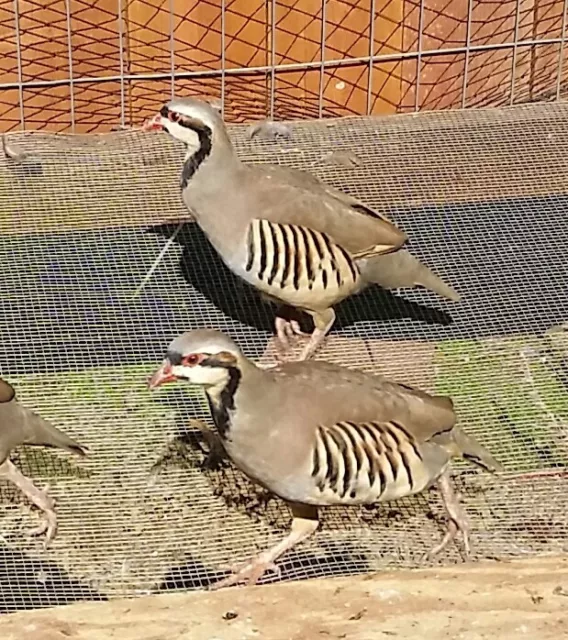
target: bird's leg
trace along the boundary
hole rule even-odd
[[[279,569],[275,563],[277,559],[297,545],[311,536],[316,530],[319,524],[318,519],[317,508],[312,506],[297,504],[290,504],[293,519],[290,533],[279,543],[239,566],[232,568],[233,574],[211,585],[209,589],[214,590],[240,583],[255,584],[269,569],[279,573]]]
[[[49,495],[47,487],[42,490],[38,489],[29,478],[28,478],[9,460],[7,460],[0,465],[0,476],[10,481],[22,491],[38,508],[44,512],[45,518],[42,523],[36,528],[29,532],[30,535],[40,535],[46,532],[45,545],[47,546],[55,536],[57,529],[57,519],[55,509],[55,500]]]
[[[333,309],[329,308],[323,312],[311,313],[314,319],[315,327],[307,344],[302,351],[299,360],[306,360],[313,356],[319,347],[323,342],[325,338],[335,321],[336,315]]]
[[[456,536],[459,531],[461,531],[463,540],[464,550],[464,554],[466,559],[470,552],[469,537],[469,525],[467,517],[460,503],[460,494],[455,492],[452,485],[449,471],[447,468],[440,477],[437,482],[449,520],[447,530],[440,543],[433,547],[425,556],[425,560],[430,560],[444,550],[447,546]]]

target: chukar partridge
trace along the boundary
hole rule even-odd
[[[314,354],[335,321],[334,305],[374,283],[388,289],[421,286],[457,302],[461,296],[402,247],[408,237],[388,219],[356,199],[325,184],[309,173],[283,166],[245,164],[238,159],[220,115],[211,105],[195,99],[177,99],[166,104],[156,116],[144,125],[144,130],[163,129],[188,146],[181,175],[181,189],[185,204],[228,268],[278,305],[297,308],[312,315],[315,327],[300,357],[305,360]],[[276,330],[282,346],[287,347],[289,338],[301,332],[296,321],[288,321],[277,311]]]
[[[448,469],[452,457],[462,457],[494,472],[501,468],[488,451],[458,428],[451,398],[430,395],[417,389],[322,361],[287,362],[270,369],[261,369],[243,355],[237,345],[226,335],[212,330],[195,330],[181,335],[172,341],[162,364],[148,382],[150,389],[179,379],[200,385],[204,388],[218,432],[227,455],[247,476],[289,503],[293,517],[291,531],[285,539],[245,564],[215,586],[225,586],[244,581],[254,584],[287,551],[314,533],[318,525],[318,507],[385,502],[420,492],[434,483],[438,484],[449,518],[448,529],[442,541],[430,551],[429,556],[437,555],[461,531],[466,552],[469,548],[467,519],[452,488]]]
[[[23,406],[16,400],[14,388],[4,380],[0,379],[0,477],[10,481],[24,493],[46,515],[41,525],[29,533],[36,535],[46,534],[45,541],[46,547],[55,536],[57,528],[57,520],[54,501],[48,493],[47,489],[41,490],[10,461],[9,455],[13,448],[23,444],[30,445],[40,445],[61,448],[82,456],[86,455],[87,449],[69,437],[35,413]]]

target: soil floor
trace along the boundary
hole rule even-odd
[[[391,638],[482,640],[532,638],[556,640],[568,637],[568,557],[548,557],[520,561],[475,563],[443,568],[386,572],[361,577],[318,579],[261,586],[154,596],[100,603],[82,603],[51,609],[22,612],[3,616],[0,620],[0,637],[4,640],[244,640],[252,639],[283,640],[375,640]]]

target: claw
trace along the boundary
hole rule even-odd
[[[433,547],[422,557],[422,561],[430,561],[437,555],[447,547],[450,542],[456,538],[458,532],[461,532],[463,544],[463,552],[462,557],[466,560],[470,553],[469,532],[469,526],[467,517],[460,503],[461,493],[454,492],[447,470],[440,478],[438,483],[444,505],[446,509],[449,519],[446,531],[441,541]]]
[[[45,534],[44,545],[46,549],[54,538],[57,532],[57,518],[55,512],[45,512],[45,513],[41,522],[38,526],[28,531],[28,535],[34,537]]]
[[[42,504],[41,508],[43,512],[41,523],[36,527],[28,531],[28,535],[35,537],[45,534],[44,546],[47,548],[54,538],[57,532],[57,516],[55,511],[56,503],[54,498],[49,493],[50,489],[50,485],[46,484],[38,494],[42,499]]]
[[[49,483],[41,490],[8,459],[0,465],[0,476],[5,478],[11,482],[22,491],[33,504],[43,512],[43,519],[40,525],[29,532],[30,535],[39,535],[46,534],[45,543],[46,548],[56,535],[57,529],[56,501],[49,494],[50,488]]]
[[[275,326],[280,348],[277,351],[276,357],[279,362],[283,362],[287,361],[286,354],[291,348],[291,342],[295,341],[299,336],[304,338],[310,335],[302,331],[298,321],[294,320],[287,320],[281,317],[277,316],[275,320]]]
[[[302,331],[300,327],[299,322],[295,320],[290,320],[289,325],[293,336],[294,335],[304,337],[309,337],[311,334]]]
[[[231,571],[230,575],[210,585],[209,590],[215,590],[241,583],[252,585],[256,584],[267,571],[271,571],[275,573],[277,577],[281,577],[281,570],[279,566],[273,562],[263,559],[262,554],[261,555],[246,562],[235,565],[221,565],[220,568],[226,571]]]

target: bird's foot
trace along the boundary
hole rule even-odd
[[[263,553],[245,562],[237,565],[222,566],[221,568],[232,572],[232,574],[212,584],[208,590],[215,590],[241,583],[252,585],[256,584],[267,571],[275,572],[278,577],[281,572],[279,567]]]
[[[275,320],[275,325],[277,336],[283,345],[287,348],[290,346],[289,341],[294,339],[298,336],[305,337],[311,335],[302,331],[297,320],[287,320],[284,318],[278,316]]]
[[[30,531],[30,535],[39,535],[46,534],[45,541],[46,548],[55,536],[57,529],[57,518],[55,510],[56,505],[55,501],[49,494],[49,485],[45,486],[43,490],[41,490],[8,459],[0,465],[0,476],[11,482],[42,511],[44,512],[44,518],[41,525]]]
[[[276,140],[279,136],[289,140],[292,135],[292,131],[289,126],[283,123],[270,120],[265,120],[251,125],[248,129],[247,133],[250,140],[257,136],[265,139]]]
[[[450,542],[454,540],[460,531],[463,543],[463,551],[462,556],[465,561],[470,554],[469,531],[470,528],[467,517],[460,503],[461,495],[453,492],[453,489],[448,492],[441,487],[444,504],[448,514],[449,520],[446,531],[441,541],[427,552],[423,557],[423,561],[430,561],[447,547]]]
[[[45,534],[45,547],[47,547],[55,537],[57,530],[57,516],[55,510],[55,501],[49,493],[49,485],[46,485],[42,490],[35,487],[33,491],[29,489],[25,492],[36,506],[43,511],[43,517],[40,525],[28,531],[28,535],[33,536],[39,536]]]
[[[315,314],[314,319],[315,327],[311,334],[301,333],[302,336],[310,336],[300,354],[296,361],[303,361],[311,359],[318,350],[323,344],[327,335],[335,320],[335,314],[333,309],[329,309],[324,312]]]
[[[297,320],[287,320],[281,317],[277,317],[275,321],[275,327],[279,346],[277,356],[278,360],[283,361],[287,359],[286,356],[292,347],[292,343],[296,341],[298,337],[306,337],[310,335],[302,331]]]

